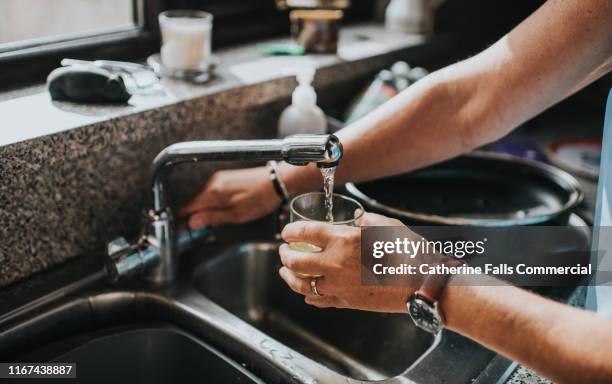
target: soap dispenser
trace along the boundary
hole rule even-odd
[[[292,104],[283,111],[280,116],[278,126],[278,136],[281,138],[294,134],[325,134],[327,131],[327,123],[326,118],[322,110],[316,105],[317,97],[316,93],[312,85],[314,79],[315,71],[313,68],[302,68],[298,72],[296,77],[298,84],[292,95]]]

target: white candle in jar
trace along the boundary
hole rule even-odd
[[[160,30],[162,38],[161,55],[162,64],[165,68],[180,70],[194,70],[200,68],[206,61],[210,59],[211,53],[212,21],[213,17],[211,14],[201,11],[177,10],[164,12],[159,15]]]

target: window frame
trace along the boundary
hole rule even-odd
[[[133,13],[133,27],[117,27],[104,29],[93,32],[85,32],[67,33],[54,36],[33,38],[0,45],[0,61],[14,57],[36,53],[44,54],[59,49],[64,49],[76,46],[80,46],[94,44],[98,42],[111,41],[118,39],[134,37],[139,35],[144,28],[144,0],[131,0]]]
[[[163,0],[132,0],[135,26],[123,28],[119,27],[93,33],[84,32],[62,36],[37,38],[20,42],[11,43],[16,49],[0,49],[0,87],[33,83],[43,81],[48,73],[54,68],[58,67],[62,59],[67,57],[87,60],[92,59],[109,58],[132,59],[144,56],[155,51],[158,39],[157,15],[162,5]]]

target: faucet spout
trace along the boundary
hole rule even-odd
[[[168,146],[157,155],[152,164],[153,186],[153,211],[158,212],[165,210],[167,206],[163,182],[164,170],[178,164],[190,162],[213,161],[257,161],[282,160],[294,165],[306,165],[311,162],[315,162],[322,167],[336,166],[343,154],[343,148],[338,138],[334,135],[292,135],[283,139],[261,140],[196,141],[178,143]]]
[[[343,148],[338,138],[334,135],[292,135],[283,140],[284,155],[283,160],[293,165],[305,165],[311,162],[316,162],[319,167],[331,167],[337,165],[343,155]]]

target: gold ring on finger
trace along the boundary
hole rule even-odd
[[[318,293],[316,284],[317,282],[317,277],[310,279],[310,289],[313,296],[317,297],[321,297],[322,295]]]

